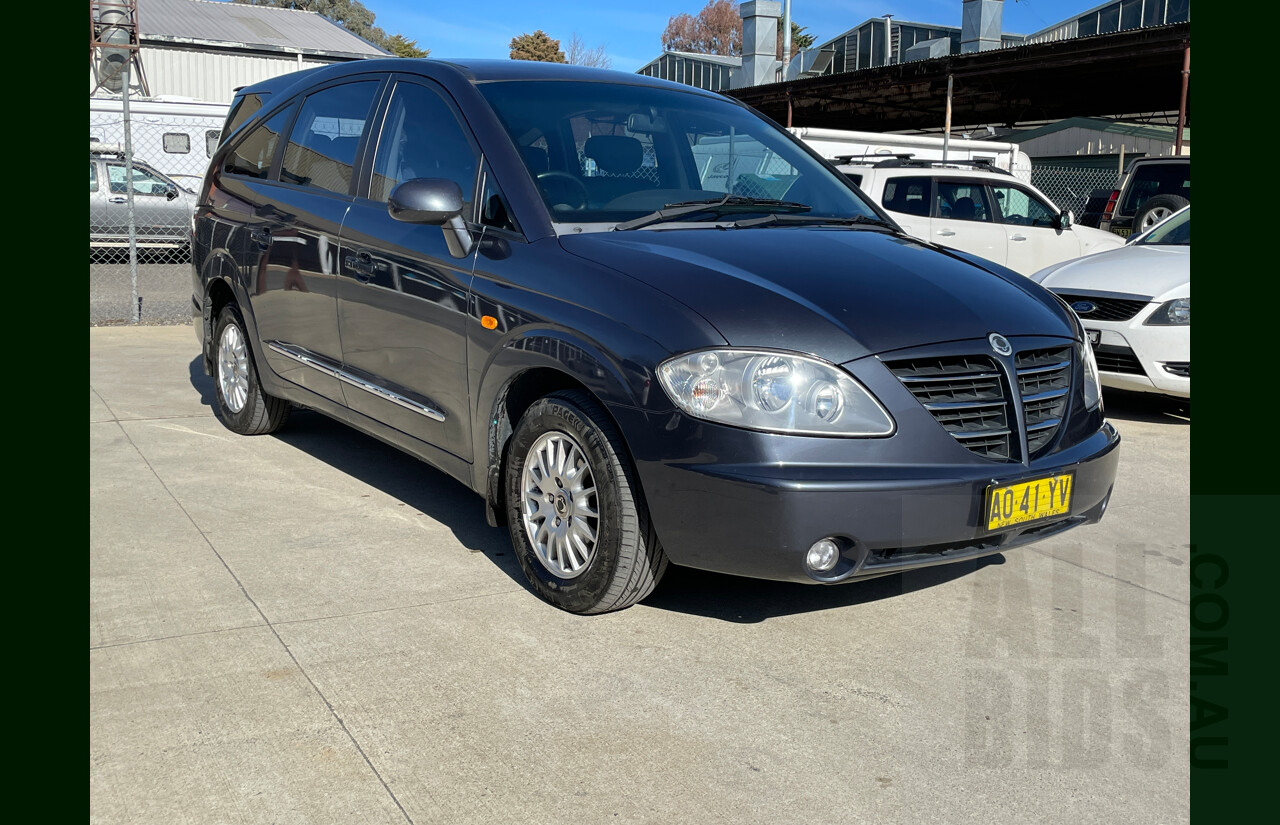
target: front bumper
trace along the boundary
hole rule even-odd
[[[1078,443],[1028,464],[990,462],[977,459],[949,464],[903,463],[843,463],[833,454],[870,443],[859,439],[817,439],[754,433],[706,423],[696,425],[701,454],[688,460],[649,460],[637,454],[637,468],[657,534],[672,563],[722,573],[804,583],[828,583],[860,579],[998,553],[1100,519],[1108,503],[1117,473],[1119,434],[1108,424]],[[990,486],[1071,471],[1076,475],[1070,513],[992,533],[985,529],[985,493]],[[842,558],[831,574],[814,575],[804,566],[804,554],[815,541],[827,537],[840,538]],[[640,411],[613,410],[624,430],[644,423]],[[736,463],[733,457],[766,453],[774,460]]]
[[[1100,382],[1106,387],[1133,391],[1150,392],[1190,399],[1190,329],[1186,326],[1144,326],[1141,321],[1151,314],[1145,309],[1137,319],[1127,322],[1107,322],[1082,320],[1086,330],[1099,330],[1100,339],[1095,351],[1098,360]]]

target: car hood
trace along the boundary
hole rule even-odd
[[[1032,279],[1055,291],[1081,290],[1122,293],[1152,297],[1157,297],[1190,283],[1190,246],[1129,245],[1122,248],[1074,259],[1051,266],[1033,275]]]
[[[1057,299],[1030,281],[992,263],[989,270],[960,255],[929,246],[914,239],[877,230],[828,227],[775,227],[742,229],[697,228],[588,233],[559,237],[566,251],[611,268],[653,286],[702,315],[732,346],[777,348],[813,354],[836,363],[901,348],[945,341],[984,337],[995,331],[1004,335],[1074,335],[1074,320]]]

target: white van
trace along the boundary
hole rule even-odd
[[[212,153],[216,149],[230,105],[172,96],[151,98],[130,98],[131,143],[133,156],[191,191],[198,188]],[[90,142],[124,146],[123,100],[117,96],[90,97]]]
[[[992,167],[1009,172],[1025,183],[1030,183],[1031,163],[1029,156],[1020,150],[1017,143],[952,138],[947,143],[942,136],[902,135],[793,126],[789,131],[825,158],[837,164],[873,163],[893,156],[910,155],[917,160],[935,161],[988,162]]]

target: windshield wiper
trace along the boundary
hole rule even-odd
[[[901,232],[900,228],[885,220],[868,215],[843,216],[797,215],[791,214],[772,214],[738,221],[731,225],[735,228],[749,228],[773,225],[794,224],[855,226],[859,225],[880,227],[896,232]]]
[[[640,217],[617,224],[614,229],[619,231],[635,229],[661,222],[669,221],[685,215],[701,212],[756,211],[767,210],[807,211],[811,208],[808,204],[765,198],[754,198],[727,194],[721,198],[678,202],[666,204],[662,209]]]

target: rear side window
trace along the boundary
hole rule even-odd
[[[980,182],[962,181],[938,181],[938,216],[949,219],[984,222],[993,222],[993,212],[988,201],[985,184]]]
[[[228,174],[261,179],[266,179],[270,173],[272,163],[281,134],[288,125],[297,106],[290,106],[272,116],[267,121],[250,131],[227,156],[223,163],[223,171]]]
[[[1190,199],[1190,163],[1150,163],[1139,165],[1133,170],[1124,202],[1121,206],[1121,213],[1126,214],[1135,213],[1150,198],[1159,195],[1175,195]]]
[[[916,216],[928,216],[932,180],[927,177],[903,177],[890,180],[886,183],[881,204],[888,210]]]
[[[285,151],[280,177],[283,182],[345,194],[349,192],[357,151],[380,81],[370,80],[326,88],[307,97],[293,126]]]

